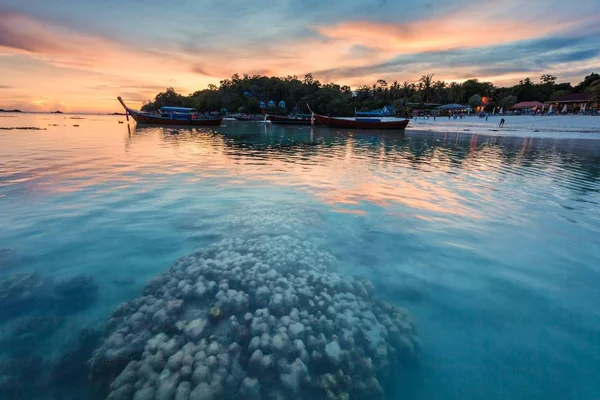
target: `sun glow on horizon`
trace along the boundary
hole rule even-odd
[[[43,111],[106,112],[121,111],[116,98],[120,94],[132,107],[137,108],[168,87],[174,87],[179,93],[188,94],[237,74],[284,76],[311,73],[323,83],[334,82],[355,88],[382,79],[415,82],[425,73],[435,73],[436,78],[448,82],[461,82],[472,77],[502,85],[514,83],[527,76],[535,77],[542,73],[558,74],[559,80],[582,79],[586,68],[592,68],[600,62],[600,31],[593,4],[580,4],[573,10],[565,8],[559,18],[554,14],[526,19],[511,5],[500,5],[481,10],[457,8],[438,13],[428,13],[395,21],[377,12],[324,19],[308,13],[300,18],[292,18],[295,12],[280,5],[272,12],[255,4],[240,27],[231,25],[226,7],[206,10],[211,31],[203,27],[177,25],[178,18],[165,22],[157,8],[149,7],[144,20],[136,21],[137,29],[114,23],[112,27],[124,32],[131,28],[133,35],[114,35],[100,25],[111,20],[111,14],[85,1],[62,12],[61,17],[51,18],[14,0],[12,8],[0,6],[0,108]],[[527,59],[497,59],[500,51],[511,55],[511,46],[530,46],[533,50],[523,51]],[[269,12],[288,13],[287,18],[257,30],[252,28],[252,21],[267,23]],[[88,27],[77,20],[97,15],[98,25]],[[386,5],[391,16],[400,11],[399,5]],[[151,27],[147,41],[138,29]],[[37,8],[53,11],[40,2]],[[188,16],[179,14],[179,20],[184,21]],[[488,60],[479,54],[490,53]],[[229,23],[218,24],[220,19]]]

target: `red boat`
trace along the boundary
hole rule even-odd
[[[139,124],[158,125],[176,125],[199,126],[219,126],[222,121],[222,117],[205,117],[199,114],[197,110],[192,108],[176,107],[162,107],[159,113],[144,112],[128,108],[120,96],[117,98],[126,111],[126,116],[131,115],[134,120]]]
[[[311,115],[302,114],[300,115],[285,116],[269,115],[267,116],[267,120],[271,121],[272,124],[291,125],[311,125]]]
[[[380,118],[345,118],[331,117],[315,114],[314,113],[314,118],[317,123],[333,128],[350,129],[362,129],[385,130],[404,130],[410,121],[408,119],[400,120],[383,120]]]

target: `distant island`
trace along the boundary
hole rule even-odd
[[[12,112],[19,113],[23,111],[16,109],[10,110],[0,109],[0,112]]]
[[[60,111],[56,110],[58,111],[53,111],[49,113],[56,114],[61,114],[64,112]]]
[[[125,115],[125,113],[115,112],[113,113],[106,114],[109,115]]]

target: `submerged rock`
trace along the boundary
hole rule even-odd
[[[0,398],[5,399],[23,399],[32,398],[34,393],[38,388],[33,382],[32,378],[42,376],[46,365],[40,357],[32,355],[26,355],[28,356],[5,359],[0,359]]]
[[[30,316],[17,319],[10,329],[3,328],[0,336],[0,345],[5,348],[9,348],[13,351],[32,346],[36,346],[40,342],[46,339],[58,329],[64,323],[65,319],[62,315],[47,315]]]
[[[169,271],[153,280],[144,291],[145,295],[118,308],[111,317],[108,336],[89,361],[94,381],[109,380],[112,398],[191,399],[249,399],[382,398],[387,384],[399,373],[401,364],[415,359],[418,341],[414,324],[404,309],[372,299],[373,288],[368,282],[333,272],[335,258],[310,244],[285,236],[246,240],[227,240],[179,260]]]
[[[17,274],[4,280],[0,281],[0,303],[2,306],[2,311],[0,314],[0,320],[18,315],[37,307],[44,308],[48,308],[48,300],[52,299],[49,289],[49,282],[34,270],[29,272]]]
[[[98,286],[91,276],[84,275],[80,275],[72,278],[57,282],[54,287],[54,291],[56,296],[56,301],[59,308],[64,312],[77,311],[85,308],[92,304],[97,299]]]

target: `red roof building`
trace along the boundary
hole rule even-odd
[[[551,105],[557,112],[562,109],[561,113],[577,111],[593,110],[597,110],[599,107],[599,103],[593,100],[592,99],[592,93],[583,92],[581,93],[575,93],[562,97],[552,100],[546,102],[547,105]]]
[[[540,108],[541,109],[544,105],[545,104],[535,101],[528,101],[524,102],[521,102],[516,104],[511,108],[517,110],[532,109],[536,109]]]

